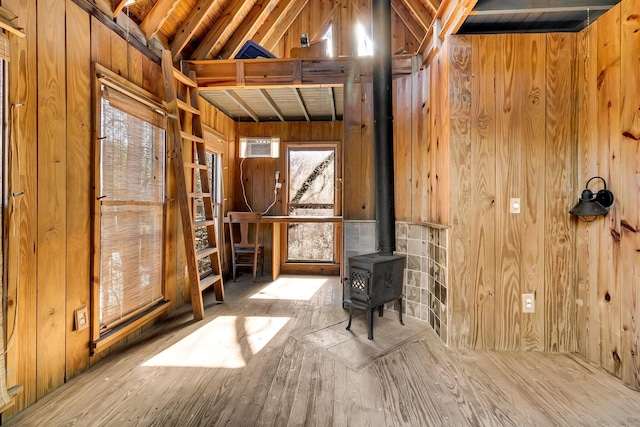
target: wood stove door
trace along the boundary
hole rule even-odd
[[[350,268],[350,297],[352,301],[355,300],[360,302],[367,303],[371,300],[371,295],[369,287],[371,276],[371,271],[352,266]]]

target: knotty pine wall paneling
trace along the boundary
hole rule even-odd
[[[577,351],[615,375],[632,388],[640,389],[639,351],[640,335],[637,324],[640,283],[636,266],[639,247],[637,233],[640,223],[638,216],[638,141],[640,137],[639,115],[640,107],[639,71],[637,61],[639,55],[640,5],[635,1],[624,0],[580,33],[578,80],[579,101],[577,171],[575,190],[578,195],[588,179],[596,175],[603,176],[617,200],[607,215],[592,223],[577,223],[576,255],[578,262],[576,282],[578,287],[577,312]]]
[[[620,284],[622,319],[622,366],[621,373],[623,380],[635,389],[640,389],[640,326],[638,322],[640,318],[640,267],[637,262],[640,243],[638,232],[640,225],[640,185],[637,179],[640,168],[638,161],[640,157],[640,68],[638,62],[640,55],[640,7],[637,2],[626,1],[621,4],[621,77],[622,85],[621,127],[622,131],[620,165],[621,171],[620,187],[621,202],[619,206],[620,223],[629,225],[620,227],[621,238],[620,245],[620,263],[621,267]]]
[[[37,397],[41,398],[64,383],[65,349],[65,316],[66,244],[67,204],[66,199],[66,152],[67,148],[66,105],[65,19],[66,1],[38,2],[37,9],[38,28],[47,28],[47,31],[38,31],[37,47],[38,63],[37,82],[38,134],[37,201],[38,207],[37,234],[37,349]]]
[[[26,34],[24,38],[10,37],[12,59],[8,64],[8,87],[9,105],[22,103],[23,107],[15,107],[12,128],[19,154],[15,160],[20,162],[18,170],[13,170],[16,187],[10,190],[14,192],[22,191],[23,195],[15,198],[13,220],[8,216],[11,226],[8,235],[7,284],[7,331],[15,331],[14,345],[8,350],[6,358],[8,388],[18,385],[23,386],[23,392],[16,396],[16,405],[4,412],[3,417],[7,417],[36,401],[37,365],[36,361],[37,307],[36,301],[37,289],[37,189],[37,144],[38,138],[37,117],[37,16],[35,0],[2,0],[1,5],[18,16],[15,24],[23,28]],[[19,305],[16,326],[13,319],[17,305]]]
[[[470,345],[474,348],[495,348],[495,300],[496,264],[495,260],[496,248],[495,196],[496,192],[496,107],[494,79],[479,76],[495,76],[495,65],[494,52],[496,52],[497,40],[496,36],[478,36],[471,38],[473,75],[471,79],[471,89],[472,97],[470,130],[471,134],[470,170],[471,184],[470,204],[475,210],[474,225],[471,229],[470,266],[469,276],[472,283],[460,297],[468,301],[469,305],[454,306],[454,313],[460,310],[464,313],[468,312],[468,325]],[[466,314],[461,314],[465,319],[460,323],[467,325]],[[462,342],[457,341],[456,346],[462,346]],[[459,300],[456,296],[454,303]]]
[[[467,251],[471,246],[472,224],[470,220],[475,214],[470,203],[472,182],[470,155],[471,155],[471,88],[472,58],[471,39],[467,37],[457,37],[448,41],[450,54],[449,79],[450,108],[449,112],[451,128],[450,137],[450,146],[451,164],[456,166],[450,168],[451,180],[451,206],[455,207],[451,213],[452,226],[449,239],[450,244],[449,249],[457,261],[449,263],[451,274],[460,283],[470,283],[471,258],[466,256],[458,257],[457,254]],[[450,328],[465,328],[465,335],[470,332],[474,310],[465,310],[461,303],[468,304],[472,301],[474,286],[456,286],[455,291],[447,293],[451,315],[456,316],[456,322],[447,322]],[[449,330],[449,339],[460,336],[460,332],[452,334]]]
[[[74,330],[74,310],[84,306],[89,308],[90,300],[91,233],[92,187],[92,143],[91,139],[92,113],[91,91],[92,83],[90,54],[91,44],[90,17],[71,0],[67,0],[66,41],[68,46],[66,59],[67,109],[67,187],[67,213],[74,213],[67,216],[66,299],[66,355],[65,380],[71,379],[89,366],[89,356],[86,345],[90,341],[89,328],[79,331]]]
[[[577,145],[577,81],[576,74],[577,66],[576,57],[577,39],[573,35],[564,33],[547,35],[546,95],[546,118],[545,193],[543,210],[545,217],[544,244],[544,285],[545,341],[544,348],[549,351],[576,352],[576,329],[575,325],[577,289],[574,284],[575,266],[575,231],[574,222],[566,209],[576,202],[573,187],[576,162],[575,156]]]
[[[430,89],[428,84],[430,68],[418,71],[412,75],[411,106],[411,183],[410,194],[411,208],[410,217],[411,221],[420,222],[427,222],[428,200],[429,148],[429,134],[430,106],[429,99]]]
[[[395,200],[400,200],[405,201],[395,206],[395,212],[396,220],[403,221],[409,221],[411,218],[411,211],[412,205],[411,201],[412,173],[411,163],[412,153],[412,114],[410,114],[412,98],[412,77],[410,76],[397,79],[392,81],[393,112],[394,172],[394,193]]]
[[[619,195],[620,201],[624,200],[619,191],[621,178],[619,170],[621,91],[620,46],[620,7],[618,5],[599,19],[597,35],[597,59],[598,81],[597,87],[598,99],[598,114],[596,118],[598,125],[598,146],[597,159],[599,163],[599,175],[605,179],[614,193]],[[619,216],[617,206],[607,215],[595,224],[598,228],[599,244],[601,251],[597,276],[598,313],[600,330],[600,363],[606,370],[619,377],[621,376],[621,298],[619,276],[620,266],[620,246],[611,233],[619,233]]]

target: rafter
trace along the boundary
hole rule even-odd
[[[436,15],[438,11],[441,6],[441,1],[439,0],[425,0],[425,4],[430,11],[430,12],[434,17]]]
[[[146,36],[147,40],[151,39],[160,29],[164,23],[171,14],[181,0],[159,0],[146,16],[140,25],[140,27]]]
[[[308,2],[308,0],[281,0],[268,17],[260,28],[254,35],[252,40],[266,48],[269,49],[268,41],[274,37],[279,39]]]
[[[231,0],[220,16],[216,21],[214,25],[208,32],[204,39],[200,43],[192,55],[192,59],[204,59],[215,58],[224,44],[239,25],[243,17],[249,9],[253,6],[254,2],[249,0]]]
[[[305,105],[303,100],[299,89],[297,88],[293,88],[293,91],[296,98],[301,109],[302,110],[307,122],[311,121],[308,111]]]
[[[195,33],[213,8],[221,0],[198,0],[198,1],[189,14],[179,27],[171,43],[170,47],[173,59],[176,60],[184,48],[189,42]]]
[[[231,90],[225,90],[225,93],[233,99],[238,105],[242,109],[256,122],[259,122],[259,117],[247,103],[237,94]]]
[[[123,9],[124,8],[127,1],[128,0],[115,0],[113,6],[113,13],[112,15],[114,19]]]
[[[236,29],[219,54],[221,56],[226,59],[230,59],[234,58],[242,47],[248,40],[253,39],[255,34],[271,13],[278,3],[278,0],[258,0],[237,29]]]
[[[427,27],[423,27],[422,22],[416,19],[414,15],[405,5],[401,0],[391,0],[391,4],[392,8],[397,14],[410,32],[418,40],[422,40],[426,33]]]
[[[268,93],[266,89],[260,89],[259,92],[263,98],[270,106],[280,120],[280,121],[284,122],[285,120],[284,115],[275,102]]]
[[[424,28],[426,32],[434,18],[435,14],[431,12],[428,8],[426,8],[421,0],[401,0],[405,5],[412,13],[414,17]]]

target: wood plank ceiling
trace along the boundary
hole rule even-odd
[[[138,37],[142,37],[148,46],[171,50],[174,61],[191,60],[234,59],[248,40],[263,46],[281,38],[310,0],[101,0],[108,3],[113,19],[123,18],[127,24],[136,27]],[[417,52],[410,53],[422,56],[422,64],[428,63],[438,50],[446,35],[458,33],[578,31],[618,2],[613,0],[390,0],[392,8],[411,34],[421,42]],[[289,88],[257,87],[239,89],[233,88],[209,88],[201,92],[206,99],[235,120],[263,121],[280,120],[333,120],[342,118],[343,91],[341,85],[330,87],[293,87]],[[336,6],[352,0],[335,0]]]

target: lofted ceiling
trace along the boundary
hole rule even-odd
[[[311,0],[136,0],[101,0],[108,3],[112,17],[135,27],[143,44],[161,49],[170,49],[175,61],[233,60],[249,40],[268,50],[279,42]],[[579,31],[618,2],[610,0],[390,0],[394,16],[419,43],[417,51],[407,53],[422,57],[422,64],[431,61],[445,35],[459,33],[465,34],[523,32]],[[238,121],[341,120],[343,105],[343,89],[341,84],[304,86],[299,83],[282,86],[223,87],[203,85],[200,92],[203,97],[226,114]],[[348,0],[331,0],[328,9],[339,15],[341,9],[349,7],[353,14],[359,14],[358,5],[365,8],[368,2]]]

